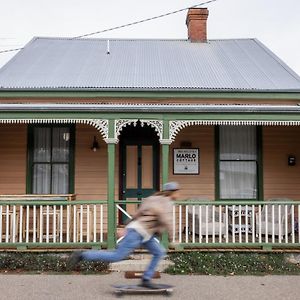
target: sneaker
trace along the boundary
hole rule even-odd
[[[140,282],[139,286],[144,287],[150,289],[158,289],[158,288],[154,283],[153,284],[151,280],[142,279],[141,284]]]
[[[82,260],[82,251],[76,251],[72,253],[69,258],[67,264],[68,269],[73,269],[75,266],[76,265]]]

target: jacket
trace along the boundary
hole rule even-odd
[[[166,230],[171,234],[173,227],[173,205],[172,200],[168,197],[161,196],[155,195],[144,199],[138,209],[131,222],[138,221],[139,225],[151,236],[155,234],[160,234]],[[129,222],[129,227],[131,227]]]

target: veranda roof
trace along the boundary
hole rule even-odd
[[[181,113],[262,113],[266,114],[279,113],[287,113],[300,114],[300,105],[270,105],[264,104],[260,105],[246,104],[240,104],[236,105],[228,104],[155,104],[118,104],[114,103],[110,104],[98,104],[82,103],[66,104],[44,103],[23,103],[18,104],[0,103],[0,112],[77,112],[88,112],[95,113],[99,112],[108,113]]]

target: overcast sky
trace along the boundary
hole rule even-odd
[[[1,0],[0,18],[0,50],[22,47],[35,36],[72,37],[113,27],[158,15],[194,5],[203,2],[195,0],[112,0],[107,1],[95,0]],[[218,0],[214,3],[204,6],[209,8],[208,39],[245,38],[257,38],[275,53],[295,71],[300,75],[300,0]],[[149,22],[106,33],[92,36],[92,38],[145,38],[184,39],[188,37],[185,23],[186,11]],[[0,67],[10,59],[17,52],[5,54],[0,54]]]

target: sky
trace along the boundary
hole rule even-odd
[[[106,1],[96,0],[0,0],[1,5],[0,16],[0,51],[10,49],[24,47],[34,36],[61,37],[72,37],[106,29],[159,15],[198,4],[204,1],[198,0],[112,0]],[[253,38],[257,38],[300,75],[300,0],[218,0],[213,3],[203,6],[209,8],[208,29],[208,39]],[[180,13],[141,24],[92,36],[90,38],[147,38],[170,39],[187,39],[187,31],[185,23],[186,11]],[[4,65],[16,52],[0,54],[0,67]]]

